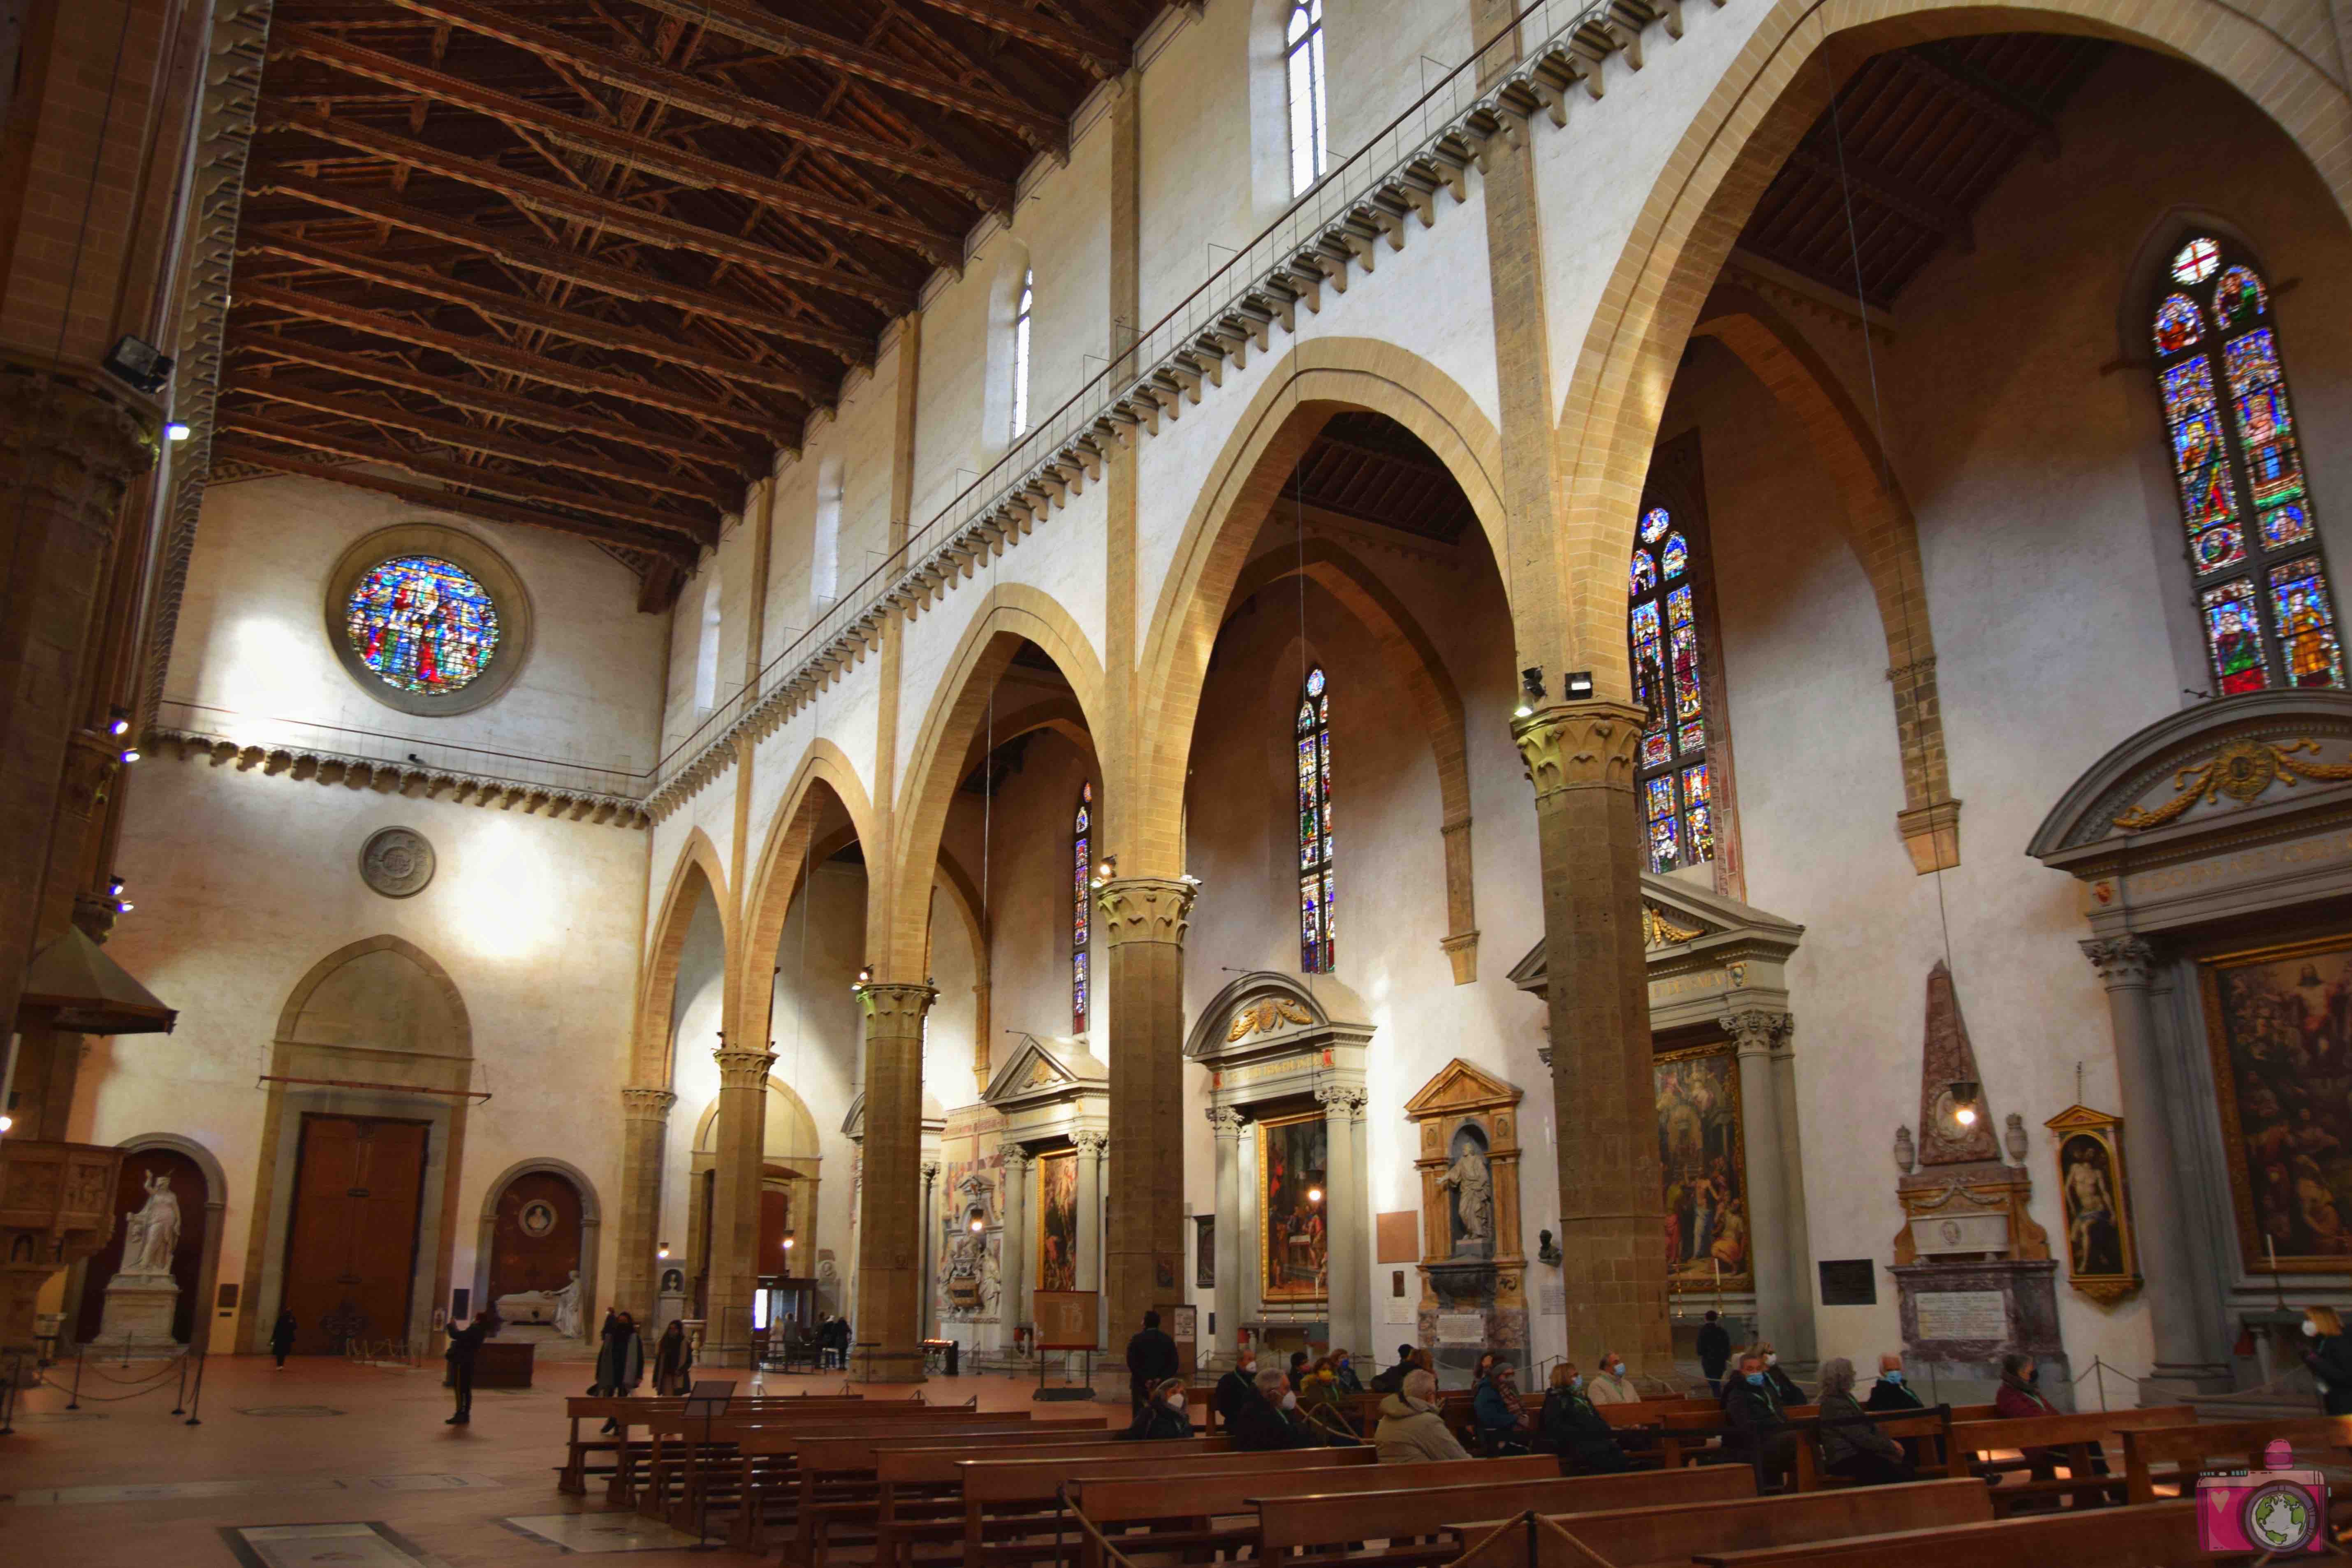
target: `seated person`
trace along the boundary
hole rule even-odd
[[[1994,1399],[1996,1416],[2005,1419],[2029,1418],[2059,1414],[2038,1389],[2038,1370],[2031,1355],[2012,1351],[2001,1358],[2001,1380]],[[2064,1456],[2062,1450],[2050,1447],[2027,1447],[2022,1450],[2033,1480],[2054,1480],[2058,1460]],[[2087,1452],[2092,1473],[2100,1477],[2108,1474],[2101,1445],[2095,1441],[2088,1445]],[[2100,1500],[2095,1494],[2079,1500],[2095,1507]]]
[[[1822,1364],[1819,1405],[1821,1448],[1823,1470],[1866,1486],[1906,1482],[1916,1479],[1915,1467],[1899,1442],[1868,1423],[1863,1406],[1853,1397],[1854,1371],[1849,1359],[1836,1356]]]
[[[1580,1473],[1609,1473],[1628,1470],[1631,1463],[1604,1418],[1600,1415],[1584,1391],[1584,1381],[1572,1363],[1563,1362],[1555,1366],[1539,1413],[1537,1446],[1560,1456],[1570,1468]]]
[[[1809,1403],[1801,1388],[1785,1370],[1780,1368],[1777,1350],[1770,1342],[1759,1341],[1753,1348],[1763,1359],[1766,1375],[1782,1409]]]
[[[1740,1356],[1736,1375],[1726,1381],[1721,1405],[1730,1434],[1725,1447],[1743,1457],[1753,1457],[1768,1478],[1784,1477],[1793,1468],[1796,1435],[1790,1427],[1781,1405],[1767,1375],[1762,1357],[1752,1350]]]
[[[1263,1451],[1322,1446],[1319,1435],[1297,1412],[1297,1396],[1284,1372],[1269,1368],[1257,1373],[1251,1398],[1238,1402],[1228,1421],[1233,1448],[1242,1451]]]
[[[1336,1384],[1340,1394],[1351,1396],[1362,1394],[1365,1390],[1354,1367],[1351,1354],[1347,1349],[1339,1348],[1331,1352],[1330,1355]]]
[[[1196,1435],[1186,1414],[1186,1395],[1181,1379],[1171,1378],[1155,1384],[1129,1428],[1118,1436],[1124,1440],[1181,1439]]]
[[[1290,1356],[1287,1370],[1288,1381],[1293,1391],[1300,1391],[1310,1366],[1310,1357],[1306,1351],[1295,1351]]]
[[[1234,1406],[1247,1399],[1255,1397],[1255,1383],[1259,1357],[1255,1347],[1244,1345],[1240,1352],[1235,1367],[1222,1377],[1213,1391],[1212,1399],[1218,1418],[1228,1426],[1233,1422]]]
[[[1528,1453],[1532,1436],[1525,1405],[1516,1390],[1516,1365],[1498,1357],[1493,1358],[1474,1395],[1473,1415],[1487,1452],[1497,1455]]]
[[[1864,1403],[1865,1408],[1874,1412],[1924,1408],[1924,1402],[1907,1384],[1901,1355],[1889,1352],[1879,1357],[1879,1376],[1870,1388]]]
[[[1414,1369],[1417,1352],[1412,1344],[1401,1344],[1398,1348],[1398,1359],[1394,1365],[1378,1373],[1370,1384],[1370,1391],[1385,1394],[1401,1393],[1404,1378]]]
[[[1433,1372],[1413,1366],[1402,1373],[1401,1392],[1384,1396],[1380,1405],[1381,1418],[1374,1436],[1381,1463],[1463,1459],[1470,1457],[1446,1425],[1438,1408],[1438,1387]]]
[[[1624,1359],[1612,1352],[1604,1351],[1600,1361],[1600,1371],[1587,1381],[1583,1387],[1584,1395],[1593,1405],[1640,1402],[1642,1395],[1633,1384],[1624,1375]]]

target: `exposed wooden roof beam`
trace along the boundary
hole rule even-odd
[[[328,37],[305,26],[282,22],[272,26],[268,47],[271,56],[299,55],[361,77],[421,93],[522,129],[533,130],[565,146],[621,163],[687,187],[722,189],[799,217],[859,233],[918,252],[937,266],[955,265],[962,258],[960,237],[916,220],[877,213],[675,147],[467,82],[463,79]]]
[[[882,84],[1013,132],[1035,148],[1061,152],[1066,143],[1066,124],[1059,117],[910,65],[887,55],[852,44],[817,29],[786,20],[763,8],[737,0],[636,0],[639,5],[689,26],[698,26],[782,58],[803,58],[842,72]]]
[[[238,254],[267,253],[311,268],[334,271],[376,286],[391,288],[455,304],[496,320],[551,333],[580,343],[647,359],[815,403],[826,393],[817,379],[790,368],[755,364],[681,342],[672,336],[620,326],[571,310],[446,278],[436,273],[343,248],[266,231],[239,237]]]
[[[1840,187],[1848,186],[1877,205],[1939,236],[1965,254],[1974,249],[1973,224],[1969,214],[1905,178],[1850,151],[1841,160],[1801,144],[1790,154],[1789,163]]]
[[[663,531],[703,545],[716,544],[719,529],[716,519],[701,519],[603,497],[579,489],[392,447],[380,438],[321,431],[310,426],[291,424],[238,408],[229,408],[217,415],[221,426],[259,438],[326,452],[353,460],[393,465],[443,482],[486,490],[512,500],[572,509],[610,522]],[[631,541],[642,544],[642,536],[633,534]]]
[[[442,331],[421,323],[263,282],[239,280],[236,289],[236,303],[275,310],[381,338],[445,353],[486,370],[502,371],[575,392],[605,395],[754,433],[779,443],[796,444],[796,431],[768,410],[735,407],[698,395],[549,358],[490,340]]]
[[[654,560],[691,567],[699,552],[679,541],[646,537],[635,531],[540,511],[490,499],[448,491],[310,460],[276,448],[216,437],[210,449],[214,464],[238,463],[339,483],[394,496],[410,504],[488,521],[551,530],[585,537],[649,555]]]
[[[314,181],[276,170],[259,171],[249,187],[249,195],[279,192],[327,208],[381,222],[497,258],[522,268],[631,300],[656,302],[691,314],[708,316],[744,329],[825,349],[853,364],[871,362],[871,342],[856,334],[777,312],[752,302],[677,283],[551,246],[530,237],[498,233],[376,193]]]
[[[728,234],[451,153],[346,119],[264,105],[259,116],[263,129],[290,129],[346,148],[399,163],[495,193],[522,209],[601,226],[644,243],[705,255],[785,280],[861,298],[895,315],[913,309],[914,290],[793,257],[759,241]]]
[[[502,41],[545,59],[569,65],[587,78],[728,125],[775,132],[848,159],[877,166],[950,190],[993,211],[1009,211],[1014,196],[1013,184],[981,173],[951,159],[940,158],[782,109],[729,87],[597,47],[551,28],[540,26],[472,0],[390,0],[406,9]]]
[[[543,428],[573,432],[716,468],[735,482],[748,484],[755,468],[738,452],[698,445],[689,437],[541,402],[509,392],[436,376],[395,361],[339,352],[289,336],[233,327],[226,338],[228,350],[264,353],[362,381],[431,397],[442,404]]]
[[[388,403],[355,399],[274,376],[240,375],[225,390],[304,408],[339,418],[370,422],[411,432],[438,444],[535,467],[566,469],[663,493],[690,498],[723,510],[740,505],[741,493],[691,475],[681,475],[627,463],[575,449],[504,435],[402,408]]]
[[[1001,0],[922,0],[925,4],[1034,44],[1077,61],[1097,80],[1126,69],[1132,53],[1121,44],[1085,28],[1060,23],[1045,16]]]
[[[2004,84],[1965,62],[1916,47],[1895,51],[1892,57],[1940,89],[1961,99],[1969,107],[1993,119],[2036,147],[2047,158],[2055,159],[2061,148],[2055,123],[2039,108]]]

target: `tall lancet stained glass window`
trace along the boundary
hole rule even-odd
[[[1082,784],[1074,816],[1072,863],[1073,916],[1072,932],[1071,990],[1073,1033],[1083,1034],[1087,1028],[1089,993],[1091,855],[1093,793],[1090,781]]]
[[[1302,686],[1295,720],[1298,827],[1298,883],[1302,973],[1332,973],[1336,961],[1334,852],[1332,825],[1329,696],[1325,671],[1318,666],[1310,669]]]
[[[2156,368],[2187,536],[2187,552],[2217,697],[2284,687],[2342,688],[2345,671],[2329,586],[2288,394],[2269,289],[2249,259],[2219,238],[2197,235],[2175,252],[2150,321]]]
[[[1636,788],[1645,825],[1650,868],[1658,873],[1715,858],[1716,834],[1695,558],[1689,539],[1666,507],[1653,505],[1642,512],[1629,569],[1629,644],[1635,701],[1649,714],[1637,755]]]

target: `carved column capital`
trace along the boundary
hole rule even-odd
[[[1113,947],[1135,941],[1182,945],[1199,884],[1192,880],[1133,878],[1104,881],[1096,885],[1096,904],[1103,921],[1098,935],[1105,945]]]
[[[1108,1136],[1104,1132],[1093,1131],[1080,1131],[1073,1135],[1072,1142],[1076,1152],[1082,1157],[1100,1158],[1106,1151]]]
[[[924,1161],[920,1166],[920,1173],[924,1184],[928,1188],[934,1184],[940,1173],[942,1167],[939,1161]]]
[[[929,984],[897,983],[873,983],[859,987],[860,1002],[870,1028],[886,1034],[919,1030],[938,992]]]
[[[1327,1085],[1315,1089],[1314,1099],[1325,1107],[1326,1116],[1348,1120],[1362,1120],[1368,1098],[1365,1090],[1360,1088],[1335,1085]]]
[[[2135,934],[2104,939],[2085,939],[2078,944],[2108,989],[2147,986],[2157,961],[2153,943]]]
[[[1792,1021],[1787,1013],[1760,1008],[1749,1008],[1726,1013],[1721,1019],[1723,1026],[1737,1044],[1741,1053],[1769,1053],[1785,1039],[1792,1029]]]
[[[152,414],[135,405],[127,393],[102,379],[0,355],[0,471],[17,476],[26,493],[39,493],[85,528],[110,534],[128,486],[153,467],[160,448]]]
[[[1205,1118],[1213,1128],[1213,1137],[1222,1140],[1234,1140],[1239,1137],[1244,1120],[1237,1110],[1223,1107],[1211,1107],[1204,1111]]]
[[[722,1043],[712,1054],[719,1070],[722,1089],[759,1089],[764,1088],[771,1069],[777,1058],[772,1050],[733,1048],[726,1045]]]
[[[675,1094],[662,1088],[631,1086],[621,1089],[625,1119],[633,1121],[664,1121],[677,1099]]]
[[[1538,800],[1566,790],[1587,788],[1633,789],[1636,749],[1646,717],[1641,709],[1608,700],[1549,706],[1512,723],[1512,733]]]
[[[1031,1155],[1024,1149],[1017,1147],[1007,1147],[1003,1151],[1002,1159],[1003,1166],[1008,1177],[1016,1181],[1025,1175],[1033,1163]]]

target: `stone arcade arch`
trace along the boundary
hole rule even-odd
[[[517,1161],[487,1185],[478,1227],[473,1299],[478,1302],[490,1302],[498,1208],[509,1187],[520,1177],[535,1173],[551,1174],[568,1182],[577,1194],[581,1207],[578,1268],[583,1327],[579,1343],[593,1343],[600,1316],[592,1310],[599,1299],[597,1289],[603,1220],[601,1202],[594,1184],[578,1166],[554,1156],[538,1156]]]
[[[191,1329],[184,1342],[193,1347],[207,1343],[215,1322],[235,1322],[236,1310],[217,1307],[218,1285],[228,1186],[225,1173],[211,1149],[197,1140],[178,1134],[152,1131],[119,1141],[127,1170],[139,1154],[162,1151],[190,1161],[205,1184],[205,1200],[193,1215],[182,1193],[184,1231],[201,1226],[196,1272],[182,1288],[190,1293],[182,1303]],[[100,1322],[90,1301],[103,1292],[120,1256],[121,1225],[113,1242],[76,1267],[68,1284],[64,1317],[78,1330]]]

